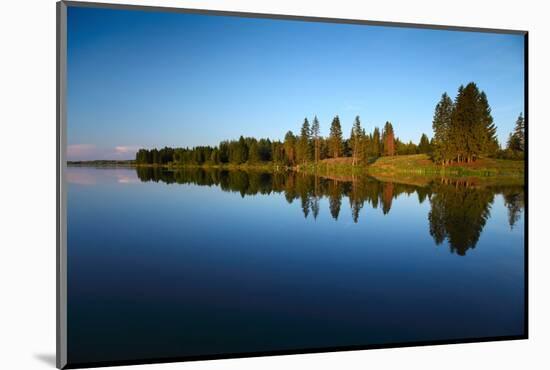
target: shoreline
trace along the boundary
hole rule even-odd
[[[424,155],[406,155],[402,156],[381,157],[367,165],[352,165],[347,159],[323,161],[319,164],[309,163],[304,165],[290,166],[272,163],[245,164],[188,164],[184,165],[164,164],[140,164],[133,161],[79,161],[67,162],[67,166],[72,167],[157,169],[175,170],[196,169],[259,171],[276,173],[290,171],[346,181],[353,181],[359,177],[368,176],[383,181],[421,185],[426,185],[432,181],[440,178],[459,179],[478,184],[499,184],[508,183],[518,185],[524,185],[524,173],[525,161],[519,160],[485,159],[469,164],[441,166],[435,164]]]

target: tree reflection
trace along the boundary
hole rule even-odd
[[[517,188],[513,189],[506,189],[503,195],[505,205],[508,211],[508,221],[511,229],[513,229],[515,224],[519,220],[522,210],[524,207],[524,193],[522,188]]]
[[[141,181],[163,182],[167,184],[194,184],[204,186],[219,186],[223,191],[240,193],[241,197],[275,193],[283,194],[288,203],[298,200],[305,219],[311,215],[314,220],[318,219],[323,198],[327,200],[330,214],[335,221],[340,217],[343,198],[347,196],[353,222],[358,223],[362,211],[367,204],[373,209],[379,209],[385,215],[390,213],[395,199],[403,194],[417,196],[420,204],[428,199],[431,207],[428,216],[430,234],[438,246],[447,239],[451,252],[464,257],[469,249],[475,248],[484,227],[489,217],[495,194],[502,194],[508,213],[509,224],[512,229],[520,217],[524,204],[524,192],[522,186],[488,187],[476,186],[468,181],[443,179],[434,181],[427,186],[420,186],[379,181],[367,176],[345,179],[327,178],[290,171],[270,173],[270,172],[200,168],[186,168],[175,170],[169,170],[156,167],[139,167],[136,172]]]
[[[330,180],[329,183],[328,190],[329,204],[330,212],[333,218],[337,220],[340,212],[342,195],[343,190],[341,187],[341,183],[335,180]]]
[[[477,188],[465,182],[457,182],[453,185],[434,185],[434,193],[430,200],[431,202],[431,210],[428,217],[430,224],[430,232],[436,244],[441,244],[445,238],[448,240],[452,252],[462,256],[466,254],[467,250],[475,247],[487,220],[490,216],[490,209],[494,198],[494,194],[489,188]]]

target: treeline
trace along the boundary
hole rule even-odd
[[[84,166],[105,167],[111,167],[115,166],[128,167],[134,165],[134,160],[86,160],[84,161],[67,161],[67,165],[72,166]]]
[[[452,179],[442,179],[424,187],[388,182],[381,182],[365,176],[359,176],[353,181],[340,181],[292,171],[271,172],[213,169],[186,167],[173,171],[158,167],[136,167],[138,178],[142,181],[159,181],[169,184],[194,184],[204,186],[218,186],[224,191],[239,193],[242,197],[263,194],[282,193],[288,203],[299,202],[305,218],[312,217],[316,220],[321,211],[322,198],[326,199],[331,217],[337,221],[347,198],[352,219],[357,224],[362,209],[366,206],[381,210],[384,215],[391,211],[393,201],[402,194],[412,195],[416,193],[419,203],[429,200],[431,208],[428,216],[430,228],[430,233],[438,245],[447,240],[451,251],[460,255],[465,255],[467,250],[475,247],[488,218],[495,194],[502,194],[507,209],[510,227],[514,227],[524,208],[524,191],[522,186],[505,186],[475,187],[468,180]]]
[[[476,84],[472,82],[464,86],[460,86],[454,102],[445,92],[436,106],[433,121],[432,159],[437,163],[445,164],[458,163],[470,163],[481,157],[523,157],[524,145],[524,127],[522,114],[519,116],[515,131],[511,134],[506,150],[501,150],[497,137],[497,128],[494,123],[487,97],[485,92],[479,90]]]
[[[381,156],[420,154],[428,154],[434,162],[445,165],[453,163],[467,163],[475,161],[481,157],[497,157],[511,159],[523,159],[525,147],[525,126],[523,117],[520,113],[514,132],[510,136],[506,148],[502,151],[496,135],[497,131],[486,94],[478,89],[477,85],[472,82],[464,86],[460,86],[454,102],[445,92],[436,106],[432,124],[433,136],[431,140],[423,133],[416,144],[411,141],[403,142],[396,135],[392,123],[386,122],[382,129],[375,127],[369,133],[363,128],[359,115],[355,118],[349,136],[344,137],[339,116],[335,116],[331,123],[328,137],[322,137],[320,123],[316,115],[311,122],[306,117],[298,134],[288,131],[282,141],[265,138],[241,137],[237,140],[227,140],[220,142],[218,146],[200,146],[189,148],[140,149],[136,154],[136,164],[159,165],[188,165],[253,164],[272,163],[287,166],[314,164],[326,159],[350,158],[352,165],[367,164]]]
[[[366,163],[374,157],[426,153],[431,152],[431,145],[427,135],[422,133],[418,145],[412,142],[405,143],[396,137],[392,124],[387,122],[381,131],[377,126],[368,134],[361,124],[360,117],[356,116],[349,138],[344,138],[339,117],[335,116],[330,125],[330,133],[328,137],[320,136],[320,122],[315,116],[311,123],[305,118],[299,134],[295,135],[291,130],[287,132],[283,141],[273,140],[266,138],[259,139],[241,136],[238,140],[227,140],[220,142],[218,146],[199,146],[191,148],[184,148],[140,149],[136,155],[136,163],[141,164],[162,165],[171,164],[175,165],[232,164],[238,165],[245,164],[258,164],[271,162],[289,166],[311,163],[317,164],[324,159],[345,157],[352,158],[352,164]]]

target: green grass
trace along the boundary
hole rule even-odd
[[[350,158],[340,158],[321,161],[317,166],[310,164],[298,166],[296,171],[319,175],[325,177],[344,180],[351,180],[355,177],[368,175],[382,181],[386,181],[424,186],[437,178],[452,178],[466,180],[474,184],[485,185],[501,185],[505,184],[524,185],[524,161],[518,160],[507,160],[487,158],[482,158],[472,163],[466,164],[442,166],[435,163],[425,154],[408,155],[374,158],[370,160],[368,164],[360,164],[353,166]]]
[[[380,157],[367,167],[367,172],[375,174],[407,174],[428,175],[478,177],[523,177],[524,173],[524,161],[518,160],[507,160],[487,158],[481,158],[472,163],[464,164],[456,164],[444,166],[436,164],[430,160],[429,156],[422,154],[412,155],[386,157]]]

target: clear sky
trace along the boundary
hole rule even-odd
[[[217,145],[223,139],[237,139],[240,135],[281,139],[288,130],[298,133],[304,118],[318,115],[323,135],[328,135],[330,122],[337,113],[340,117],[345,135],[349,135],[355,115],[359,115],[367,132],[389,120],[400,140],[417,142],[424,131],[430,138],[434,107],[444,91],[454,98],[459,85],[473,81],[487,93],[501,144],[505,143],[519,113],[524,111],[524,83],[523,36],[481,33],[243,18],[170,13],[68,7],[68,160],[134,158],[136,149],[169,146]]]

